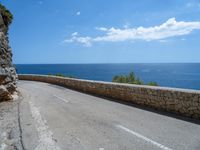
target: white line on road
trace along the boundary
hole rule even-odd
[[[55,141],[53,139],[53,134],[48,128],[46,120],[43,119],[38,108],[34,106],[35,105],[31,102],[29,102],[30,107],[32,116],[35,122],[35,125],[38,132],[39,139],[39,143],[37,147],[36,146],[35,150],[60,150],[60,149],[57,145]]]
[[[65,102],[65,103],[69,103],[69,101],[56,95],[52,95],[55,97],[58,99],[59,99]],[[38,86],[33,88],[39,89],[42,89],[43,91],[43,88],[39,88]],[[47,92],[47,91],[46,90],[46,92]],[[49,92],[48,91],[48,93],[49,93]]]
[[[69,101],[65,99],[55,95],[52,96],[57,97],[55,98],[59,99],[67,103],[69,103]]]
[[[144,136],[129,129],[121,125],[117,125],[117,127],[127,132],[132,134],[141,139],[145,140],[145,141],[150,143],[162,149],[163,150],[172,150],[172,149],[165,146],[150,139]]]

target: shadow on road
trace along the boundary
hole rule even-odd
[[[160,110],[146,106],[142,105],[135,104],[130,102],[119,100],[114,99],[93,94],[86,92],[81,91],[70,88],[67,89],[69,89],[80,92],[81,93],[91,95],[97,97],[102,98],[109,101],[113,101],[118,103],[130,106],[147,111],[148,111],[162,115],[163,115],[174,118],[189,122],[194,123],[200,125],[200,120],[195,119],[183,116],[182,116],[179,114],[174,113],[170,112],[167,112],[163,110]],[[49,86],[54,87],[65,90],[67,88],[65,87],[59,86],[57,85],[49,84],[47,83]]]

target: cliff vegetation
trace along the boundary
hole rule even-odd
[[[12,14],[4,5],[0,4],[0,12],[4,21],[4,22],[7,28],[12,22],[13,18],[13,16]]]
[[[148,85],[153,86],[157,86],[159,85],[155,82],[150,82],[146,84],[141,79],[137,77],[136,76],[134,73],[134,72],[129,73],[131,74],[125,75],[118,75],[114,76],[112,82],[121,83],[135,84],[140,85]]]

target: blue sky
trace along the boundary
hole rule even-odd
[[[10,44],[13,50],[13,57],[14,63],[20,64],[57,63],[144,63],[167,62],[200,62],[200,0],[169,0],[165,1],[161,0],[87,0],[22,0],[18,1],[8,0],[0,0],[14,15],[14,20],[9,32]]]

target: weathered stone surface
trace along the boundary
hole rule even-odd
[[[9,92],[6,88],[5,86],[1,85],[0,88],[0,101],[10,100],[12,98],[10,94],[9,93]]]
[[[12,64],[12,51],[9,45],[8,36],[6,31],[5,28],[4,30],[5,26],[0,26],[0,102],[3,101],[7,100],[12,99],[12,96],[11,96],[16,90],[16,83],[17,77],[15,69]],[[0,17],[1,19],[1,15],[0,13]],[[3,22],[2,20],[1,23]]]

